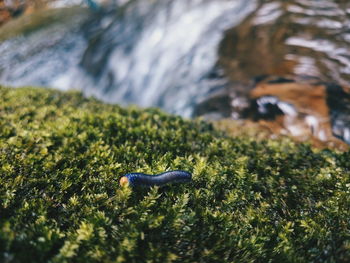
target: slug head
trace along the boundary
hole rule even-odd
[[[119,182],[122,187],[126,187],[129,186],[129,182],[127,177],[125,176],[121,177],[121,178]]]

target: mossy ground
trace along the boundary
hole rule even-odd
[[[29,88],[12,89],[1,87],[0,95],[0,262],[350,262],[350,171],[349,152],[339,153],[328,150],[316,151],[305,144],[295,144],[287,140],[264,140],[257,142],[246,137],[229,138],[214,130],[210,125],[196,121],[186,121],[179,117],[168,115],[156,109],[141,110],[135,107],[123,108],[84,98],[78,93],[61,93],[53,90]],[[193,173],[193,182],[189,184],[172,185],[160,188],[130,190],[118,187],[118,179],[127,172],[157,173],[172,169],[183,169]]]

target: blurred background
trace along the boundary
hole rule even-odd
[[[41,86],[63,90],[73,89],[82,91],[86,96],[93,96],[106,102],[124,105],[136,104],[142,107],[154,106],[188,118],[200,116],[210,121],[217,120],[227,131],[240,120],[239,125],[256,125],[272,134],[286,134],[302,140],[311,139],[318,144],[345,147],[350,143],[350,2],[346,0],[107,0],[50,0],[1,0],[0,5],[0,84],[16,87],[23,86]]]

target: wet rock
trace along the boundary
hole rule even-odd
[[[208,98],[199,103],[195,106],[193,115],[196,116],[201,116],[209,120],[227,118],[231,116],[231,112],[232,112],[230,105],[231,103],[231,99],[229,95],[225,92],[219,92],[215,94],[214,94]]]
[[[313,81],[278,83],[270,83],[265,81],[257,84],[255,88],[251,90],[250,95],[252,100],[250,108],[248,109],[253,118],[271,129],[274,133],[289,134],[301,140],[313,139],[321,144],[331,144],[346,147],[339,139],[349,143],[346,126],[350,123],[348,118],[349,108],[348,104],[349,96],[340,86]],[[338,95],[333,91],[337,89]]]
[[[0,4],[0,26],[4,24],[13,18],[17,17],[23,13],[25,12],[26,6],[21,2],[17,1],[13,1],[13,2],[11,5],[6,3],[5,1],[1,1]]]
[[[327,90],[327,104],[330,110],[330,115],[332,126],[332,130],[334,135],[339,138],[343,140],[350,145],[350,93],[348,87],[344,87],[334,84],[326,84]]]
[[[267,1],[260,1],[260,5],[238,26],[226,31],[220,45],[218,62],[224,69],[230,80],[248,83],[257,76],[270,75],[286,77],[305,76],[316,77],[322,81],[337,83],[344,85],[350,85],[350,59],[348,55],[350,51],[349,41],[350,23],[349,17],[350,3],[346,1],[280,1],[271,0]]]
[[[350,95],[348,90],[344,87],[334,84],[322,82],[314,78],[304,78],[298,77],[294,79],[290,78],[269,76],[265,76],[256,78],[257,82],[252,88],[248,87],[250,91],[247,97],[230,95],[229,91],[210,97],[198,105],[195,112],[198,116],[203,116],[207,119],[216,120],[215,123],[219,123],[218,128],[226,130],[231,134],[236,134],[235,129],[237,120],[243,126],[252,127],[256,134],[263,133],[259,137],[270,138],[283,135],[294,137],[298,141],[312,141],[313,145],[321,148],[328,147],[344,150],[349,149],[350,139]],[[221,118],[227,118],[224,122],[217,120]],[[229,120],[228,116],[236,120]],[[228,106],[232,112],[227,111]],[[269,136],[265,135],[269,130]]]
[[[259,2],[258,7],[238,26],[226,31],[219,49],[218,65],[222,67],[227,77],[233,82],[227,94],[233,94],[238,93],[247,98],[249,106],[241,108],[235,106],[238,101],[242,101],[241,97],[232,98],[231,104],[232,116],[252,119],[265,126],[277,134],[290,134],[301,140],[306,140],[310,138],[323,144],[331,143],[341,145],[345,142],[350,143],[350,103],[348,87],[350,83],[350,51],[349,40],[350,24],[349,15],[350,5],[348,1],[339,0],[333,1],[280,1],[271,0]],[[241,86],[246,87],[243,93]],[[241,83],[237,89],[237,83]]]

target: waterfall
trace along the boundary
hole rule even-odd
[[[109,103],[130,104],[137,104],[141,106],[158,106],[170,112],[186,116],[191,115],[194,104],[213,91],[223,87],[224,80],[208,78],[215,68],[218,46],[225,30],[238,24],[255,6],[255,1],[201,0],[160,0],[156,1],[141,0],[130,1],[114,10],[105,10],[105,12],[74,15],[61,21],[38,29],[28,35],[8,40],[0,45],[0,54],[10,54],[0,58],[0,82],[11,85],[42,85],[64,90],[72,88],[82,90],[87,96],[92,95]],[[16,54],[9,51],[16,48]]]

